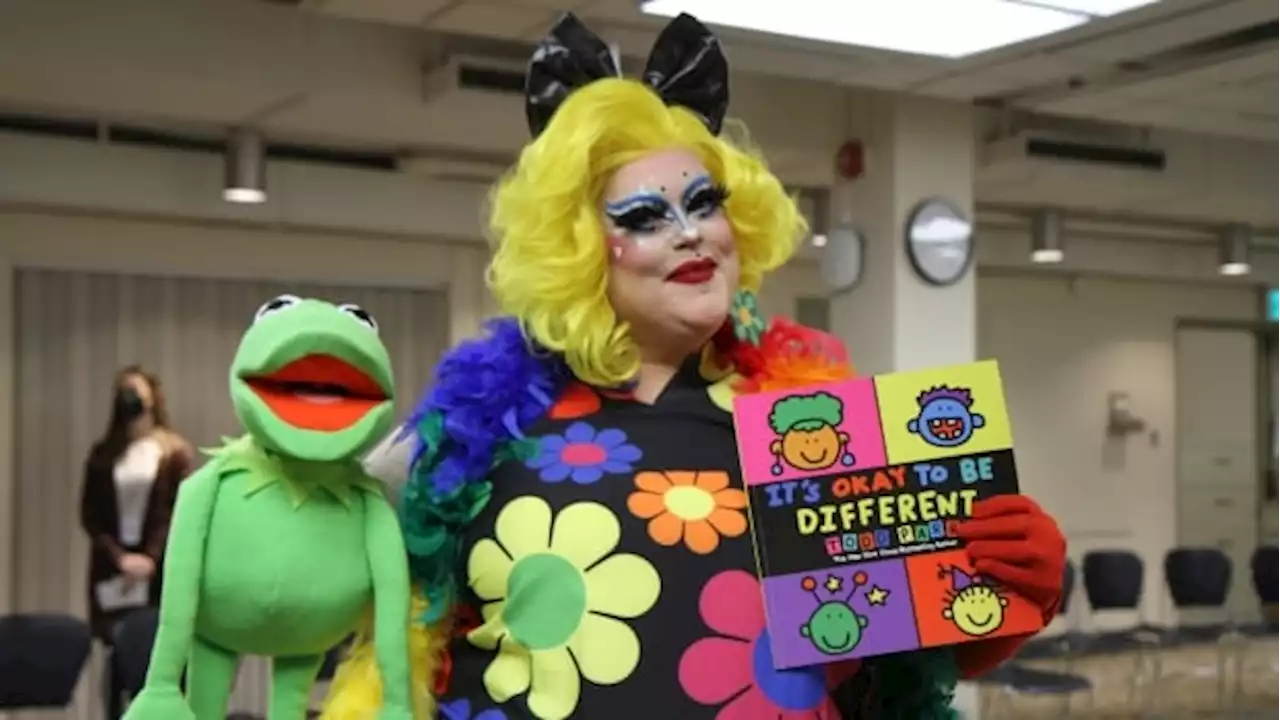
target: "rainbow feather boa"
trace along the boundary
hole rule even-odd
[[[488,322],[482,337],[459,344],[440,361],[432,389],[411,414],[402,431],[415,441],[408,482],[399,509],[415,587],[425,589],[426,601],[412,623],[418,648],[430,648],[431,657],[415,657],[415,677],[422,683],[423,667],[434,671],[442,665],[441,650],[450,627],[444,612],[457,600],[462,533],[489,502],[492,487],[488,477],[494,466],[537,450],[524,431],[546,413],[573,377],[563,358],[532,345],[513,318],[500,318]],[[781,320],[773,321],[757,346],[738,342],[728,324],[713,340],[719,359],[733,366],[741,379],[736,389],[743,393],[816,384],[853,376],[840,344],[824,334]],[[844,684],[836,693],[839,703],[873,719],[949,720],[957,715],[949,707],[958,672],[949,652],[931,652],[869,660],[853,682]],[[369,649],[356,647],[335,678],[323,718],[327,720],[350,720],[375,716],[381,701],[381,691]],[[432,708],[419,711],[422,718],[434,717]]]

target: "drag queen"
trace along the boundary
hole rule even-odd
[[[1017,649],[1019,637],[826,667],[776,671],[770,661],[730,413],[732,395],[850,377],[843,350],[829,337],[779,320],[768,324],[756,314],[754,295],[766,274],[785,263],[807,232],[795,204],[753,149],[720,135],[728,103],[728,68],[717,39],[692,16],[676,17],[659,36],[641,80],[622,78],[606,45],[571,15],[565,17],[541,44],[528,67],[527,116],[533,139],[495,189],[490,223],[497,247],[487,278],[506,315],[490,324],[484,337],[461,344],[440,361],[434,386],[405,427],[413,449],[401,494],[403,530],[426,609],[417,616],[419,667],[431,669],[434,711],[447,720],[650,720],[905,719],[953,717],[949,704],[957,678],[983,673]],[[963,529],[976,570],[1055,613],[1066,546],[1055,522],[1024,496],[983,502]],[[375,717],[381,691],[366,646],[358,642],[334,684],[325,716],[341,720]]]

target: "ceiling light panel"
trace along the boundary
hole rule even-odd
[[[671,18],[684,11],[709,24],[839,44],[931,56],[957,58],[1050,35],[1084,24],[1095,16],[1109,15],[1149,3],[1153,0],[911,0],[788,0],[784,3],[713,0],[649,0],[641,6],[644,13]]]

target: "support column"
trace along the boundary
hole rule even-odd
[[[975,288],[973,264],[958,283],[945,287],[933,286],[918,276],[908,257],[905,236],[909,215],[919,202],[930,197],[946,198],[973,221],[974,142],[971,107],[953,102],[876,93],[858,93],[851,105],[849,136],[863,141],[867,165],[862,179],[838,182],[832,193],[833,224],[850,218],[865,236],[862,279],[852,292],[831,300],[831,330],[845,342],[856,369],[864,375],[970,361],[976,357]]]
[[[971,107],[959,103],[878,93],[852,94],[848,136],[864,142],[866,166],[863,178],[837,183],[832,192],[832,226],[849,219],[864,235],[862,280],[850,293],[831,299],[831,331],[844,341],[855,369],[865,375],[968,362],[976,358],[975,263],[971,262],[964,276],[953,285],[940,287],[924,281],[913,268],[906,246],[906,228],[911,212],[924,199],[941,196],[973,222],[974,139]],[[966,720],[980,720],[980,701],[976,685],[961,682],[953,704]]]

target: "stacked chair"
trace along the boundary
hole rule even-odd
[[[1227,699],[1228,659],[1232,648],[1240,649],[1240,637],[1235,624],[1227,614],[1226,606],[1232,578],[1232,565],[1229,557],[1217,548],[1182,548],[1170,550],[1164,558],[1165,582],[1174,606],[1180,615],[1179,623],[1161,629],[1160,649],[1174,649],[1188,646],[1213,644],[1216,648],[1214,665],[1192,668],[1192,676],[1209,675],[1217,679],[1217,699],[1219,712],[1225,710]],[[1155,653],[1152,668],[1148,710],[1160,713],[1163,685],[1170,677],[1164,672],[1163,653]],[[1209,611],[1216,617],[1208,621],[1185,621],[1181,615]]]
[[[1254,592],[1259,602],[1260,620],[1241,626],[1241,633],[1248,640],[1276,639],[1278,633],[1277,620],[1277,607],[1280,602],[1280,553],[1275,545],[1256,548],[1251,559],[1251,579]],[[1247,646],[1242,642],[1235,658],[1235,681],[1231,705],[1233,709],[1241,707],[1244,697],[1244,679],[1250,670]],[[1274,655],[1268,658],[1269,666],[1264,669],[1269,673],[1273,685],[1280,680],[1280,663]]]
[[[70,705],[92,647],[92,635],[88,624],[77,618],[62,614],[20,614],[0,618],[0,710],[41,710],[64,709]]]
[[[1083,642],[1082,652],[1090,655],[1134,653],[1134,664],[1129,674],[1128,694],[1130,706],[1137,701],[1142,684],[1151,674],[1150,669],[1160,645],[1161,632],[1159,628],[1145,621],[1142,615],[1141,605],[1145,576],[1145,566],[1140,556],[1128,550],[1099,550],[1086,553],[1083,558],[1083,568],[1085,592],[1091,613],[1133,613],[1135,622],[1121,628],[1090,634]]]
[[[1024,648],[1023,653],[1013,660],[1005,663],[975,681],[979,684],[997,687],[998,691],[994,701],[984,707],[981,714],[984,719],[993,718],[1017,697],[1057,697],[1062,699],[1061,714],[1069,716],[1071,699],[1079,692],[1089,692],[1091,697],[1094,685],[1087,677],[1071,672],[1067,662],[1071,641],[1069,633],[1064,636],[1030,640]],[[1058,616],[1066,616],[1070,608],[1070,601],[1075,585],[1075,568],[1069,561],[1064,572],[1062,598],[1058,610]],[[1025,665],[1022,661],[1059,657],[1065,661],[1062,671],[1044,670]]]

